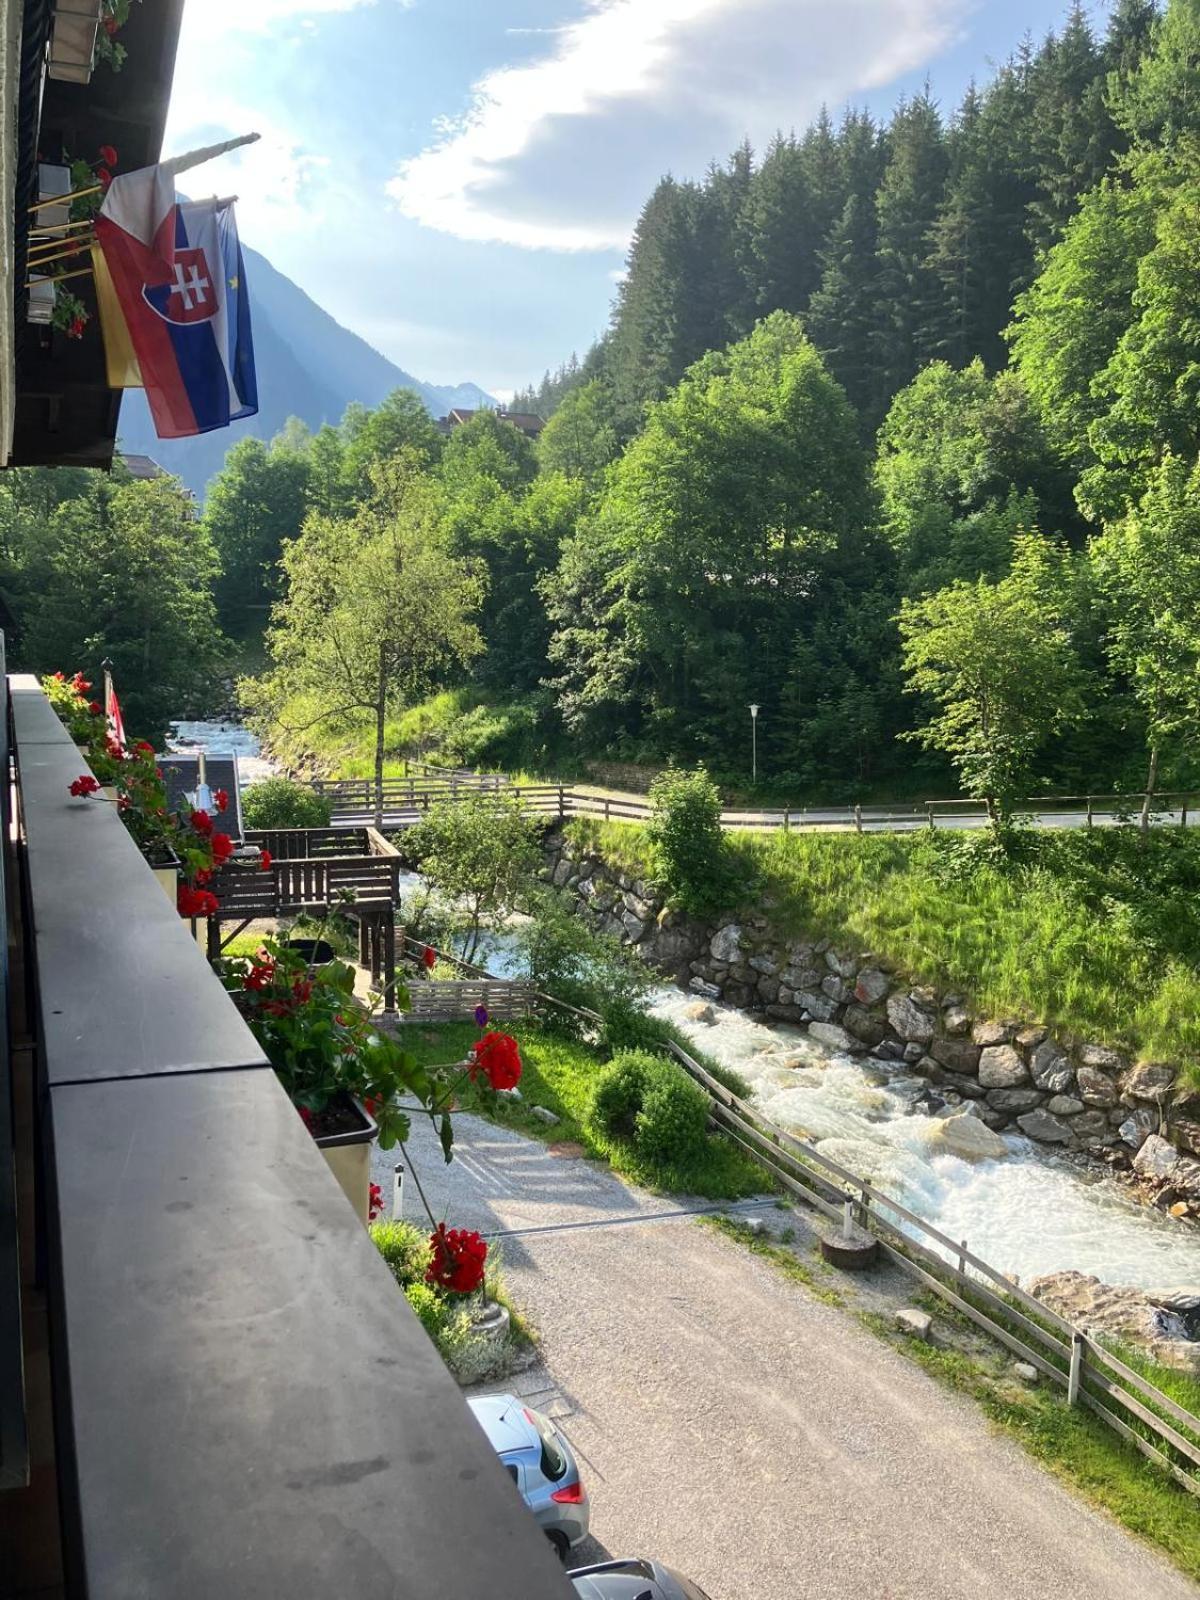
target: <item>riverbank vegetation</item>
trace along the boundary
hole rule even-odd
[[[984,1016],[1025,1016],[1082,1037],[1126,1046],[1141,1056],[1181,1062],[1200,1077],[1200,998],[1193,975],[1200,962],[1200,838],[1189,829],[1152,830],[1149,836],[1123,828],[1055,833],[1017,830],[1001,850],[983,835],[731,834],[726,839],[740,891],[729,896],[723,909],[731,917],[764,915],[781,937],[826,937],[839,948],[871,950],[916,981],[962,992]],[[647,831],[637,826],[578,818],[567,825],[574,840],[637,878],[653,877],[656,859]]]
[[[519,1043],[523,1068],[519,1100],[482,1092],[468,1082],[459,1096],[460,1109],[488,1116],[544,1141],[574,1145],[587,1157],[604,1161],[628,1180],[657,1192],[697,1196],[710,1199],[736,1199],[771,1189],[766,1173],[728,1141],[689,1124],[693,1136],[684,1150],[670,1150],[655,1133],[689,1117],[679,1106],[688,1098],[689,1081],[664,1058],[655,1063],[657,1098],[662,1104],[649,1136],[638,1137],[637,1116],[645,1107],[646,1085],[637,1064],[648,1059],[644,1050],[631,1058],[629,1050],[619,1049],[616,1057],[633,1083],[625,1104],[630,1117],[610,1119],[605,1099],[597,1112],[596,1092],[613,1077],[613,1053],[603,1044],[596,1046],[533,1022],[505,1024]],[[479,1033],[472,1025],[452,1023],[404,1028],[404,1044],[422,1066],[464,1057]],[[535,1105],[552,1112],[558,1121],[550,1125],[532,1113]],[[651,1046],[659,1035],[651,1025],[644,1041]]]

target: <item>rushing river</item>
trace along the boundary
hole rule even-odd
[[[1028,1277],[1070,1267],[1113,1283],[1158,1288],[1200,1283],[1200,1231],[1136,1203],[1113,1178],[1085,1176],[1075,1165],[1019,1136],[1007,1136],[1008,1158],[970,1162],[936,1146],[937,1121],[912,1107],[929,1085],[895,1065],[857,1060],[829,1053],[796,1028],[760,1025],[735,1009],[713,1004],[711,1023],[695,1019],[696,996],[665,989],[655,995],[654,1012],[675,1022],[702,1051],[740,1072],[751,1084],[755,1103],[769,1119],[812,1140],[821,1151],[888,1192],[1003,1272]]]
[[[1008,1158],[971,1162],[937,1147],[937,1121],[913,1107],[928,1085],[895,1064],[869,1063],[830,1053],[794,1027],[762,1024],[731,1008],[712,1004],[710,1022],[696,1018],[696,996],[664,987],[652,996],[653,1012],[672,1021],[704,1052],[738,1071],[749,1081],[756,1104],[769,1119],[812,1140],[824,1153],[891,1194],[1003,1272],[1015,1273],[1024,1281],[1040,1273],[1069,1268],[1095,1274],[1107,1282],[1157,1288],[1200,1283],[1200,1231],[1138,1204],[1113,1178],[1087,1176],[1075,1165],[1017,1135],[1007,1136]],[[172,748],[236,754],[243,787],[273,772],[252,734],[237,723],[181,722],[174,725]],[[519,976],[521,966],[509,936],[489,938],[478,960],[499,976]],[[405,873],[400,887],[405,901],[425,893],[424,881],[416,874]]]

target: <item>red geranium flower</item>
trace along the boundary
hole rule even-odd
[[[210,916],[219,909],[219,903],[212,893],[203,889],[198,889],[186,884],[180,884],[177,896],[177,908],[181,916],[187,918],[201,918]]]
[[[494,1090],[512,1089],[520,1082],[522,1067],[517,1040],[506,1034],[492,1032],[483,1036],[475,1045],[473,1051],[473,1064],[470,1070],[472,1078],[481,1070],[487,1078]]]
[[[226,811],[229,800],[228,793],[222,789],[218,789],[214,791],[213,797],[215,806],[218,812],[222,813]]]
[[[100,147],[98,153],[100,161],[110,168],[118,165],[118,151],[110,144],[105,144]]]
[[[106,189],[111,185],[113,176],[106,166],[101,166],[96,169],[96,178],[102,189]]]
[[[102,714],[102,707],[97,701],[91,701],[88,706],[88,710],[91,715],[97,716]]]
[[[488,1246],[479,1233],[473,1230],[447,1229],[444,1223],[438,1225],[430,1236],[431,1262],[425,1274],[425,1282],[455,1294],[471,1294],[483,1284]]]
[[[77,339],[82,338],[86,325],[86,318],[77,315],[71,322],[66,331],[68,338]]]
[[[226,834],[219,832],[213,832],[211,836],[211,844],[215,863],[219,865],[228,860],[233,853],[234,847],[232,839]]]
[[[374,1222],[383,1214],[384,1207],[382,1189],[378,1183],[371,1182],[369,1186],[369,1221]]]
[[[211,835],[213,830],[213,820],[207,811],[202,809],[192,810],[190,818],[191,825],[196,832],[204,836]]]
[[[292,986],[292,993],[298,1003],[305,1004],[311,998],[313,987],[311,980],[305,979],[296,979]]]
[[[260,853],[260,863],[263,870],[269,869],[272,863],[272,856],[268,850],[263,849]]]
[[[211,882],[212,876],[212,872],[207,869],[200,869],[195,874],[195,883],[199,886],[206,886]]]
[[[243,988],[249,991],[260,991],[266,988],[274,979],[276,968],[274,961],[267,960],[254,963],[243,981]]]
[[[145,741],[138,741],[135,745],[135,750],[145,753],[153,753],[153,746],[149,743]]]
[[[61,682],[65,681],[65,674],[60,670],[54,674],[55,681]]]
[[[371,1117],[375,1117],[378,1111],[382,1106],[382,1097],[368,1096],[363,1097],[363,1104],[366,1111]]]
[[[298,1113],[307,1128],[311,1131],[313,1120],[313,1114],[307,1107],[301,1106],[297,1107]]]
[[[83,678],[82,672],[77,672],[72,679],[72,687],[81,695],[92,687],[91,682]]]
[[[85,774],[74,780],[69,787],[70,794],[75,797],[86,797],[98,792],[101,786],[93,776]]]
[[[423,964],[427,970],[431,969],[435,966],[437,959],[437,954],[431,946],[427,945],[423,947],[421,958]]]

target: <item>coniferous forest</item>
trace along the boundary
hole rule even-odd
[[[269,621],[270,668],[251,695],[282,749],[299,754],[385,726],[395,750],[416,736],[460,761],[561,768],[585,759],[697,762],[735,784],[749,778],[749,704],[757,704],[759,780],[777,793],[838,799],[963,789],[996,797],[1196,783],[1200,697],[1200,0],[1116,0],[1101,30],[1077,4],[1042,43],[1027,42],[955,107],[940,105],[934,84],[879,123],[854,108],[715,163],[702,179],[663,178],[641,211],[606,335],[513,402],[549,419],[536,444],[486,412],[443,438],[413,396],[399,395],[312,434],[294,421],[271,444],[242,440],[212,483],[199,528],[222,629],[252,649]],[[384,683],[321,701],[318,658],[304,645],[338,604],[337,584],[383,529],[403,529],[406,549],[433,540],[456,603],[454,644]],[[6,588],[18,617],[16,648],[54,636],[57,667],[98,642],[64,606],[49,617],[31,513],[69,522],[72,487],[19,491],[12,473],[0,488]],[[320,569],[326,589],[297,579]]]

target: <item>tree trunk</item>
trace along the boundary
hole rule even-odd
[[[1140,818],[1140,827],[1143,835],[1148,834],[1152,800],[1155,790],[1157,778],[1159,756],[1157,747],[1153,747],[1150,752],[1150,762],[1145,795]]]
[[[999,827],[1000,821],[1000,813],[995,796],[989,794],[984,797],[987,814],[990,822],[993,827]]]

